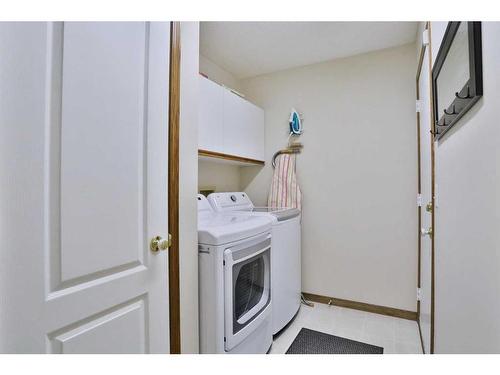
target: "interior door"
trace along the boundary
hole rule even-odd
[[[150,239],[156,236],[168,237],[167,209],[169,57],[170,35],[169,23],[120,22],[104,23],[99,22],[75,23],[14,24],[10,31],[20,33],[18,44],[30,49],[32,61],[22,68],[29,73],[36,67],[46,67],[32,77],[43,75],[40,86],[33,84],[19,101],[36,97],[36,106],[31,108],[34,114],[29,120],[17,124],[25,127],[25,134],[43,127],[40,138],[30,138],[24,159],[39,154],[43,161],[43,183],[32,188],[40,190],[43,207],[43,234],[36,238],[39,246],[12,250],[18,254],[6,257],[9,267],[19,271],[17,277],[12,273],[2,287],[6,303],[2,305],[1,352],[91,353],[169,353],[168,259],[166,251],[151,252]],[[25,223],[25,218],[17,217],[14,231]],[[38,107],[43,108],[43,116],[34,117]],[[39,163],[34,156],[30,163]]]
[[[422,50],[417,92],[419,103],[418,125],[419,133],[419,191],[421,195],[421,207],[419,211],[420,232],[419,251],[420,255],[419,274],[420,299],[419,308],[419,320],[425,353],[432,353],[432,281],[432,259],[433,245],[432,241],[433,209],[433,191],[432,187],[433,181],[433,157],[432,153],[433,144],[431,106],[431,73],[429,56],[430,50],[427,45],[423,45]]]

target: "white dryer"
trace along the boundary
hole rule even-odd
[[[243,215],[231,213],[216,213],[203,195],[198,195],[199,289],[200,335],[200,352],[205,353],[218,353],[259,354],[266,353],[272,344],[271,299],[270,281],[271,265],[271,222],[269,218],[252,215]]]
[[[273,303],[272,315],[273,335],[282,330],[293,318],[300,308],[301,294],[301,233],[300,210],[293,208],[279,208],[255,207],[246,193],[242,192],[230,192],[228,193],[213,193],[208,196],[208,200],[214,209],[219,212],[240,212],[246,215],[251,212],[252,214],[271,218],[273,222],[272,231],[271,274],[271,287]]]

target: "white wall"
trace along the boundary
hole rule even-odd
[[[275,151],[286,146],[289,111],[292,106],[304,114],[304,133],[300,140],[304,145],[303,153],[298,156],[298,177],[303,193],[302,289],[307,292],[416,311],[417,245],[417,212],[416,207],[417,177],[415,115],[415,46],[411,44],[399,47],[257,77],[242,81],[243,89],[249,98],[265,109],[266,123],[266,161],[270,160]],[[269,162],[264,169],[246,168],[241,170],[241,185],[257,204],[265,204],[272,172]]]
[[[500,22],[482,24],[484,96],[446,135],[438,144],[436,150],[436,172],[437,194],[435,252],[436,271],[435,298],[435,348],[437,353],[500,353],[500,179],[500,129],[497,112],[500,101],[500,48]],[[431,22],[433,58],[436,57],[446,24],[442,22]]]
[[[198,181],[197,176],[198,160],[197,156],[198,106],[198,65],[199,43],[199,22],[181,22],[181,87],[180,110],[180,144],[179,211],[180,271],[180,304],[181,326],[181,353],[199,353],[198,308],[198,266],[197,235],[197,203],[196,198]]]
[[[218,192],[236,191],[240,190],[240,167],[236,165],[224,164],[210,161],[200,160],[198,166],[198,187],[201,189],[213,189]]]
[[[209,77],[209,79],[223,85],[236,90],[241,90],[241,84],[240,80],[231,73],[225,70],[201,54],[199,57],[199,71]]]

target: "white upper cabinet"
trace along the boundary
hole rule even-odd
[[[217,152],[222,152],[223,146],[223,124],[222,120],[223,116],[223,94],[224,90],[222,86],[201,76],[200,77],[200,104],[199,102],[198,149]]]
[[[217,152],[233,156],[264,161],[264,138],[265,134],[264,119],[264,111],[260,108],[223,87],[205,78],[200,75],[200,93],[199,149]]]
[[[260,160],[264,160],[264,114],[263,110],[228,90],[224,90],[223,99],[224,107],[223,114],[224,136],[224,147],[225,153],[252,159]]]

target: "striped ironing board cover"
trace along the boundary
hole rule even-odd
[[[296,154],[280,154],[277,158],[268,199],[268,206],[275,208],[296,208],[301,209],[301,204],[302,196],[300,188],[297,183],[296,170]]]

